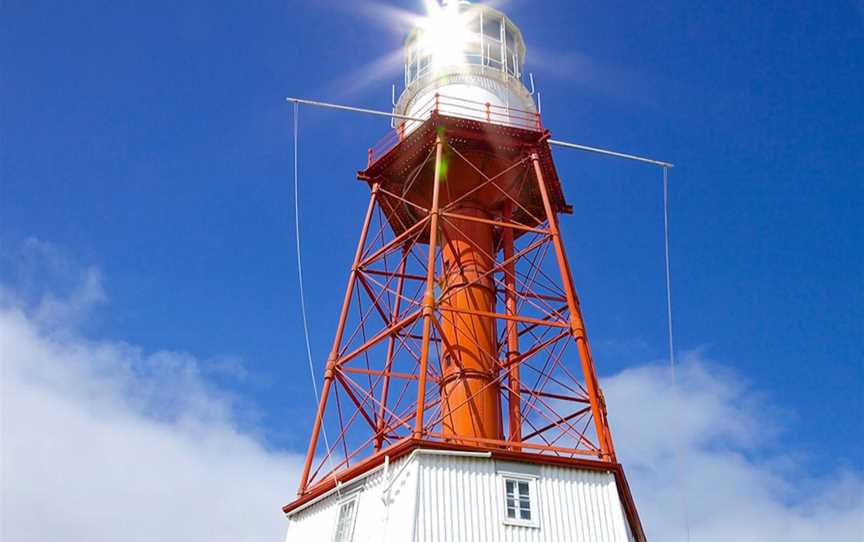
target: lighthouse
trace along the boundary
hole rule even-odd
[[[623,469],[616,456],[603,395],[562,235],[561,217],[572,212],[556,169],[546,129],[523,69],[527,50],[521,31],[502,11],[480,4],[453,1],[430,5],[430,13],[409,32],[404,44],[404,89],[394,107],[392,129],[368,149],[366,163],[356,176],[370,194],[339,315],[334,315],[334,340],[323,366],[323,381],[297,496],[282,508],[288,519],[287,542],[445,541],[643,541],[645,537]]]

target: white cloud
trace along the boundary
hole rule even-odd
[[[662,363],[626,370],[604,381],[616,446],[635,495],[643,524],[651,540],[685,541],[684,508],[689,511],[691,540],[702,542],[727,541],[746,542],[835,540],[848,541],[864,540],[864,482],[858,473],[836,471],[828,478],[809,475],[794,433],[789,430],[790,418],[771,406],[770,399],[755,392],[743,377],[706,360],[699,351],[686,355],[678,372],[678,393],[673,391],[668,370]],[[682,499],[681,472],[686,498]]]
[[[94,266],[81,266],[71,260],[53,244],[32,237],[25,240],[12,250],[0,250],[0,263],[6,263],[10,273],[9,284],[0,285],[0,303],[16,305],[26,309],[33,320],[41,324],[67,326],[77,324],[88,315],[92,308],[107,301],[101,270]]]
[[[105,302],[97,272],[85,269],[78,275],[80,284],[66,290],[65,297],[47,293],[34,298],[6,286],[0,320],[0,539],[20,542],[64,539],[73,541],[160,540],[258,541],[282,539],[286,524],[279,508],[295,494],[298,455],[268,450],[258,440],[241,431],[234,420],[231,396],[210,387],[200,374],[199,362],[191,355],[173,352],[142,353],[141,349],[117,342],[92,342],[81,337],[68,323],[77,321],[93,304]]]
[[[76,266],[49,244],[31,240],[16,255],[12,281],[0,287],[0,539],[21,542],[59,539],[89,541],[142,540],[281,541],[286,524],[278,507],[293,496],[299,463],[297,454],[270,450],[234,420],[238,409],[231,395],[208,384],[196,357],[178,352],[149,352],[121,342],[87,340],[74,330],[93,306],[106,302],[98,268]],[[671,392],[669,374],[662,364],[640,366],[603,379],[619,458],[624,463],[649,539],[662,542],[684,540],[681,493],[676,478],[676,448],[681,450],[693,542],[747,542],[832,540],[851,541],[864,539],[864,484],[859,474],[837,470],[829,477],[811,476],[795,444],[794,419],[772,407],[769,397],[761,396],[736,373],[722,370],[695,351],[684,358],[679,374],[679,394]],[[243,365],[231,359],[216,360],[217,369],[243,376]],[[55,289],[41,292],[39,281]]]

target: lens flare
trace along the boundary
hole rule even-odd
[[[472,36],[468,29],[468,22],[466,13],[460,13],[458,1],[451,1],[441,5],[435,0],[425,0],[427,15],[418,23],[422,30],[419,43],[420,48],[431,55],[433,68],[439,69],[464,63],[466,47]]]
[[[419,43],[430,59],[431,68],[436,71],[464,63],[469,57],[480,56],[479,19],[469,10],[459,9],[464,2],[456,0],[446,1],[444,5],[434,0],[417,0],[422,6],[422,10],[417,10],[393,7],[392,3],[379,0],[362,0],[358,2],[327,2],[327,5],[360,17],[375,25],[387,42],[393,42],[393,50],[368,64],[358,65],[355,70],[330,84],[329,88],[340,96],[350,96],[363,92],[377,83],[388,81],[404,67],[403,59],[405,35],[417,26],[420,30]],[[488,7],[501,8],[508,4],[509,0],[489,0],[483,3]]]

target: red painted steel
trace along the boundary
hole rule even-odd
[[[521,397],[522,389],[519,365],[516,359],[519,355],[519,343],[518,322],[509,319],[505,324],[507,337],[508,391],[509,440],[516,443],[522,442]],[[514,247],[513,228],[502,228],[502,244],[504,267],[505,300],[506,312],[509,316],[516,316],[518,312],[516,281],[516,274],[514,258]],[[512,216],[512,204],[506,204],[504,208],[504,220],[509,221]]]
[[[417,412],[415,420],[414,437],[419,438],[423,433],[426,396],[426,382],[428,371],[429,348],[435,305],[435,281],[437,238],[439,234],[439,214],[440,188],[442,176],[444,140],[440,133],[436,138],[435,149],[435,159],[430,218],[429,246],[428,251],[426,288],[423,298],[423,325],[421,349],[421,356],[419,364],[419,377],[417,393]]]
[[[429,120],[396,132],[395,142],[384,150],[370,152],[369,164],[359,175],[372,191],[324,376],[324,384],[302,475],[299,500],[305,500],[375,458],[381,458],[409,442],[431,442],[456,448],[483,449],[546,461],[591,457],[612,470],[616,461],[604,403],[557,222],[559,214],[569,212],[542,125],[536,129],[495,123],[495,105],[464,103],[464,107],[478,107],[478,118],[449,117],[432,110]],[[446,96],[436,96],[431,106],[452,106]],[[324,446],[320,437],[325,427],[329,446]]]
[[[501,410],[499,385],[489,385],[496,380],[499,373],[495,319],[485,314],[494,313],[496,298],[494,280],[489,272],[494,262],[493,228],[490,224],[462,219],[445,220],[442,229],[444,241],[442,249],[444,266],[442,281],[444,288],[439,306],[442,337],[449,346],[443,353],[441,391],[442,431],[451,442],[462,442],[458,437],[464,436],[500,439]],[[459,209],[459,215],[472,215],[483,218],[488,216],[484,209],[470,208]]]

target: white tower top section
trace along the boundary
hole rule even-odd
[[[438,110],[441,114],[530,128],[537,127],[536,115],[537,110],[530,94],[521,79],[526,50],[523,35],[513,22],[501,12],[493,8],[464,1],[447,1],[442,5],[429,1],[429,15],[421,20],[409,34],[404,45],[405,75],[405,88],[396,106],[396,113],[423,118],[434,107],[436,94],[440,97]]]

